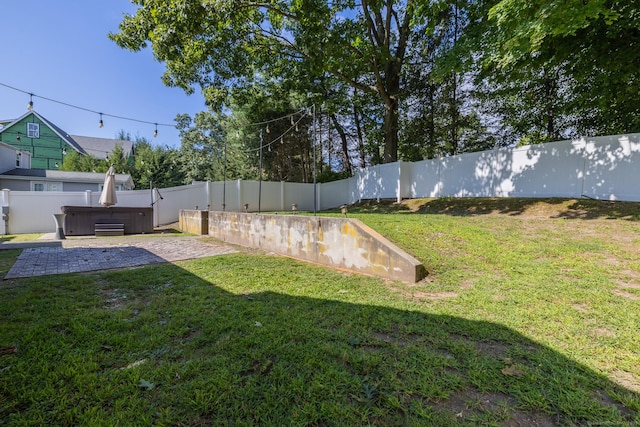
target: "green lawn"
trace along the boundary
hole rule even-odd
[[[640,425],[640,204],[547,200],[462,200],[440,199],[352,206],[348,215],[360,219],[424,262],[431,274],[422,283],[408,284],[343,273],[281,257],[244,253],[128,270],[3,281],[0,285],[0,344],[6,354],[0,353],[0,425],[386,425]],[[6,272],[20,251],[0,251],[0,273]]]

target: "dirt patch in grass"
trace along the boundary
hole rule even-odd
[[[609,329],[604,327],[597,327],[599,328],[594,328],[590,330],[590,334],[593,336],[598,337],[615,337],[615,333]]]
[[[127,295],[121,292],[117,289],[104,289],[99,292],[104,299],[105,307],[110,310],[114,311],[123,308],[127,300]]]
[[[638,300],[640,297],[637,295],[633,293],[628,292],[618,289],[614,290],[613,289],[613,293],[618,296],[621,297],[633,300]]]
[[[414,298],[423,299],[437,300],[453,298],[457,297],[459,295],[455,292],[424,292],[419,291],[411,293]]]
[[[610,373],[609,377],[622,386],[637,393],[640,393],[640,378],[639,378],[628,372],[621,370],[616,370]]]
[[[590,311],[590,308],[588,304],[586,303],[575,303],[570,305],[579,312],[584,313],[586,313]]]
[[[617,280],[616,283],[619,287],[626,289],[636,289],[640,290],[640,284],[638,283],[632,283],[626,282],[622,280]]]
[[[467,389],[454,394],[445,400],[438,402],[439,409],[444,409],[455,414],[457,419],[463,422],[485,420],[479,424],[492,425],[498,423],[503,426],[529,426],[552,427],[558,425],[551,416],[545,414],[526,412],[517,409],[515,400],[511,397],[500,393],[483,393],[474,389]]]
[[[616,407],[619,412],[624,416],[630,418],[633,416],[633,412],[628,409],[629,408],[624,407],[621,403],[614,399],[608,394],[604,390],[599,390],[594,394],[595,399],[601,404],[605,406],[611,406]]]

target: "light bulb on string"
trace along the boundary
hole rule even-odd
[[[31,111],[33,110],[33,102],[32,100],[33,94],[30,93],[29,96],[30,94],[30,100],[27,107],[28,110]]]
[[[283,144],[284,144],[284,140],[282,135],[281,138],[280,143]]]
[[[103,128],[104,125],[102,115],[104,114],[100,113],[98,114],[100,114],[99,127],[99,128]]]
[[[266,133],[269,134],[270,132],[269,126],[267,125],[266,129]]]
[[[155,129],[153,135],[154,138],[157,137],[158,133],[158,127],[157,129],[158,124],[156,123],[155,123]]]

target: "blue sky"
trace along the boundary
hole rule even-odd
[[[192,115],[206,109],[203,97],[198,89],[188,97],[181,89],[165,87],[161,81],[164,65],[155,61],[150,49],[140,52],[131,52],[120,48],[106,36],[110,31],[115,33],[124,13],[135,13],[135,7],[126,0],[21,0],[4,2],[0,8],[4,20],[0,29],[0,41],[3,52],[0,62],[0,83],[34,94],[34,110],[70,134],[108,138],[113,138],[121,129],[148,139],[154,144],[178,147],[180,143],[177,129],[159,126],[157,138],[153,138],[154,126],[104,116],[104,128],[98,128],[99,115],[43,100],[37,95],[100,112],[155,123],[174,124],[175,115],[183,113]],[[0,119],[14,119],[27,112],[29,95],[0,86]]]

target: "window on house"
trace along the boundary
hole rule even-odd
[[[124,187],[120,184],[116,184],[116,191],[124,191],[123,188]],[[103,190],[104,186],[105,185],[101,183],[100,185],[99,183],[99,191],[101,192]]]
[[[62,191],[62,183],[60,182],[48,182],[47,185],[47,191]]]
[[[41,182],[31,181],[31,191],[63,191],[63,186],[62,182]]]
[[[39,124],[37,123],[27,123],[27,137],[30,138],[39,138]]]

